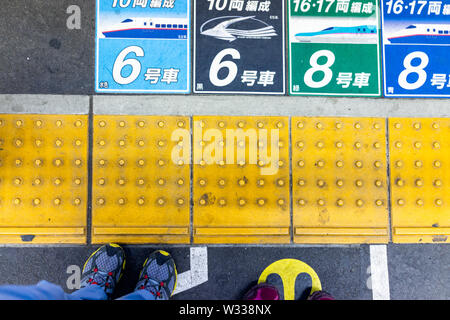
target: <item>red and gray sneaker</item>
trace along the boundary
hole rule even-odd
[[[333,296],[327,292],[325,291],[316,291],[310,295],[307,300],[335,300]]]
[[[265,283],[261,283],[254,286],[246,293],[243,299],[246,300],[280,300],[280,296],[277,288],[274,286],[270,284]]]
[[[151,254],[144,263],[143,268],[140,274],[138,282],[135,290],[146,290],[155,296],[155,300],[168,300],[173,293],[176,287],[177,273],[175,262],[168,252],[158,250],[151,253]]]
[[[120,278],[125,267],[125,254],[123,249],[117,244],[109,244],[101,247],[94,252],[87,260],[83,268],[81,283],[81,288],[93,285],[96,285],[102,287],[109,298],[110,298]]]

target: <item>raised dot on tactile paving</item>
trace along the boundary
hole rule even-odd
[[[326,184],[324,180],[320,179],[318,180],[317,181],[317,185],[318,187],[322,187],[326,185],[324,184]]]
[[[61,147],[63,145],[63,141],[60,139],[56,139],[55,142],[55,146],[57,147]]]
[[[375,205],[378,206],[382,206],[384,202],[382,201],[384,200],[378,199],[375,201]]]
[[[316,166],[321,168],[325,166],[325,162],[323,160],[319,160],[316,162]]]
[[[355,181],[355,185],[358,187],[362,187],[363,185],[363,181],[358,179],[358,180]]]
[[[364,201],[360,199],[357,199],[355,203],[357,205],[355,206],[362,207],[364,205]]]
[[[338,199],[336,202],[336,205],[340,207],[344,205],[344,201],[342,199]]]
[[[80,198],[76,198],[73,200],[73,204],[76,206],[80,205],[81,203],[81,199]]]
[[[342,187],[344,185],[344,181],[342,179],[338,179],[336,180],[336,184],[338,187]]]
[[[436,187],[441,187],[442,185],[442,181],[438,179],[436,179],[435,181],[434,179],[433,185]]]
[[[418,187],[422,187],[423,185],[424,184],[422,179],[416,179],[415,181],[415,185]]]
[[[220,206],[225,206],[226,204],[226,199],[222,198],[218,200],[218,202]]]
[[[300,206],[304,206],[306,203],[307,202],[303,199],[298,199],[297,204]]]

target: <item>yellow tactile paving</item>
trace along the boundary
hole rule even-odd
[[[110,116],[96,115],[94,117],[93,158],[92,241],[98,243],[114,241],[126,243],[190,243],[190,214],[189,210],[190,192],[190,121],[188,117],[154,116]]]
[[[285,117],[227,117],[199,116],[194,118],[193,141],[193,194],[194,243],[290,243],[289,146],[289,119]]]
[[[392,207],[391,218],[393,242],[413,242],[417,243],[434,242],[450,242],[450,119],[434,119],[394,118],[389,120],[389,137],[392,199]]]
[[[86,243],[87,176],[88,122],[87,115],[36,115],[0,114],[0,243]]]
[[[294,243],[383,243],[389,241],[388,218],[388,203],[386,157],[386,120],[377,118],[321,118],[293,117],[292,122],[292,168]]]

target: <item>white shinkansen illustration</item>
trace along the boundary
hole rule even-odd
[[[273,26],[271,26],[261,20],[257,19],[253,16],[242,17],[240,16],[225,16],[223,17],[217,17],[209,20],[202,24],[200,28],[200,34],[231,42],[237,39],[271,39],[271,37],[278,36]],[[217,21],[225,20],[221,22],[217,22]]]
[[[187,39],[188,25],[188,19],[172,18],[128,18],[123,20],[115,26],[108,30],[102,32],[106,38],[139,38],[170,39]]]
[[[314,32],[307,32],[299,33],[295,34],[296,40],[300,42],[311,43],[371,43],[376,44],[378,40],[377,26],[373,25],[362,25],[358,26],[349,26],[341,27],[335,26],[326,28],[322,30]]]
[[[420,44],[450,44],[450,24],[412,24],[403,29],[388,36],[387,38],[389,42],[394,44],[397,43]]]

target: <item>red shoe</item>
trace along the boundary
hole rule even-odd
[[[276,287],[265,283],[261,283],[261,284],[256,285],[249,290],[244,296],[244,300],[279,300],[279,293]]]
[[[307,300],[335,300],[333,296],[330,294],[324,291],[316,291],[310,295]]]

